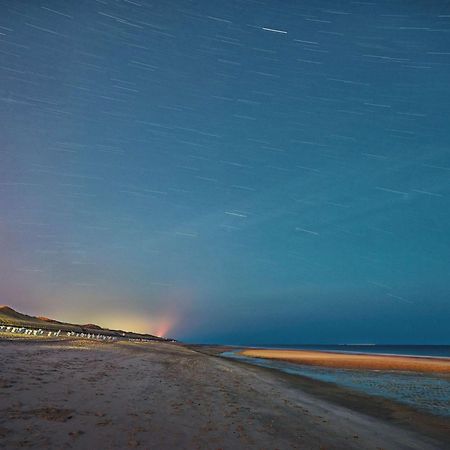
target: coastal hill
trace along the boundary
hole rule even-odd
[[[149,334],[136,333],[128,331],[107,329],[94,324],[74,324],[59,321],[45,317],[37,317],[28,315],[21,313],[6,305],[0,306],[0,325],[5,325],[53,331],[61,330],[62,331],[72,331],[76,333],[85,333],[98,334],[110,336],[131,338],[136,339],[147,339],[162,341],[166,341],[170,339],[163,338]]]

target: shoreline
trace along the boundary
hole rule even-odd
[[[358,355],[389,356],[413,358],[434,359],[441,359],[446,361],[450,361],[450,356],[431,355],[407,353],[403,354],[399,353],[392,353],[374,352],[362,351],[325,349],[296,347],[270,346],[271,345],[263,346],[239,345],[213,344],[199,344],[178,342],[178,344],[197,349],[203,348],[207,348],[211,351],[215,348],[221,348],[228,349],[225,351],[250,350],[263,350],[286,351],[301,351],[325,353],[331,353],[349,355]],[[437,345],[444,347],[450,347],[450,345]],[[313,347],[318,347],[320,346],[310,345]],[[346,347],[348,345],[341,345],[342,347]],[[423,345],[423,347],[428,347],[428,345]],[[436,347],[435,345],[431,345],[431,347]],[[376,347],[375,343],[372,347]],[[392,345],[393,347],[397,347],[396,345]]]
[[[431,437],[437,437],[450,445],[450,427],[447,417],[420,410],[406,404],[387,397],[372,395],[337,384],[333,382],[323,381],[303,375],[284,372],[274,367],[261,366],[252,364],[240,359],[229,359],[220,355],[225,352],[235,351],[244,347],[202,344],[194,345],[182,344],[196,351],[218,358],[223,358],[243,366],[248,367],[257,372],[268,372],[296,388],[323,400],[381,420],[396,424],[408,430],[420,432]]]

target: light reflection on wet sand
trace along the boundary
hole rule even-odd
[[[379,396],[397,401],[413,407],[419,410],[443,416],[450,416],[450,378],[446,376],[441,376],[434,374],[422,374],[411,372],[345,369],[313,366],[290,363],[289,362],[242,356],[236,351],[224,353],[221,355],[264,367],[274,368],[290,374],[306,376],[310,378],[333,383],[371,395]]]

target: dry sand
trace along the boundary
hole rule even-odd
[[[358,369],[389,370],[450,374],[450,358],[432,358],[382,355],[342,354],[341,353],[295,350],[251,349],[243,350],[240,354],[247,357],[263,358],[275,360],[281,360],[300,364],[331,367]]]
[[[272,371],[200,353],[181,346],[162,343],[133,343],[125,342],[103,343],[65,340],[57,342],[12,342],[0,341],[0,447],[10,449],[22,448],[77,449],[251,449],[391,449],[442,449],[447,444],[332,403],[304,392]]]

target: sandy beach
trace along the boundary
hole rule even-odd
[[[252,349],[247,349],[240,352],[241,355],[248,357],[272,359],[307,365],[341,368],[356,369],[406,371],[428,373],[435,373],[450,374],[450,358],[432,358],[384,355],[350,354],[327,352],[296,350]]]
[[[129,448],[158,449],[275,449],[443,449],[443,436],[426,436],[353,410],[308,393],[272,371],[230,361],[174,344],[117,342],[109,343],[65,339],[61,341],[0,341],[1,368],[0,373],[0,447],[9,449],[24,448],[75,449],[98,448],[118,449]]]

